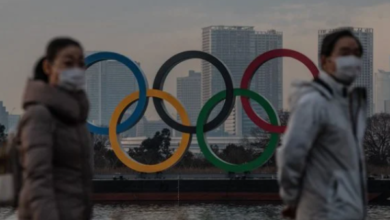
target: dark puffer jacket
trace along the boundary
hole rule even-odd
[[[85,92],[70,93],[39,81],[29,81],[26,87],[23,104],[25,113],[21,121],[21,160],[23,168],[23,185],[19,202],[19,219],[26,220],[91,220],[92,208],[91,198],[92,186],[91,146],[89,133],[86,126],[86,121],[88,113],[88,102]]]

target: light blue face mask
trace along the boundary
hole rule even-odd
[[[349,84],[353,83],[358,76],[359,76],[361,72],[362,62],[361,58],[352,55],[350,56],[345,56],[336,58],[336,71],[334,75],[337,79],[344,83]]]
[[[85,70],[80,68],[69,68],[71,69],[66,69],[60,72],[59,78],[59,82],[58,86],[69,91],[77,91],[84,90],[86,81]]]

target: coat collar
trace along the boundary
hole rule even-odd
[[[27,83],[23,99],[23,108],[26,109],[29,105],[34,104],[40,104],[44,105],[55,115],[66,121],[75,122],[84,122],[87,120],[89,108],[89,105],[87,97],[84,91],[77,92],[71,93],[56,87],[51,86],[44,82],[37,80],[29,80]]]

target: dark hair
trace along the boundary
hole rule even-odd
[[[46,58],[44,57],[43,57],[39,59],[35,65],[33,73],[33,80],[39,80],[43,81],[47,83],[49,80],[48,75],[44,72],[43,65],[44,62]]]
[[[363,49],[362,45],[360,41],[350,30],[346,29],[340,29],[340,30],[333,32],[327,35],[326,36],[323,40],[320,53],[321,56],[330,57],[333,52],[335,46],[338,41],[342,38],[346,37],[350,37],[356,40],[358,44],[360,49],[360,53],[363,54]]]
[[[54,38],[48,45],[46,51],[46,58],[49,62],[53,62],[56,57],[61,50],[69,46],[75,46],[81,48],[79,49],[83,49],[80,43],[77,41],[71,38]]]

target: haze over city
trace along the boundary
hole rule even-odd
[[[267,219],[271,220],[290,219],[342,220],[351,219],[390,219],[390,0],[0,0],[0,219],[80,220],[121,219],[186,220]]]
[[[263,31],[273,29],[283,32],[283,47],[301,51],[317,63],[318,30],[349,26],[374,29],[374,73],[379,69],[389,70],[390,61],[389,57],[390,45],[386,42],[390,32],[388,28],[390,2],[383,0],[365,1],[361,0],[345,1],[294,0],[290,1],[262,1],[248,0],[244,1],[224,0],[199,1],[173,0],[104,1],[98,0],[77,1],[73,0],[63,1],[38,0],[34,1],[12,0],[2,0],[0,4],[1,33],[0,44],[0,64],[2,71],[0,78],[0,100],[4,101],[8,110],[15,109],[16,114],[20,112],[20,97],[27,77],[31,76],[33,63],[44,53],[43,49],[48,40],[56,36],[72,36],[81,41],[86,50],[99,51],[112,51],[120,53],[139,61],[151,85],[158,68],[172,55],[185,50],[201,50],[202,28],[211,25],[243,25],[254,26],[256,30]],[[309,72],[298,62],[284,58],[284,108],[289,108],[286,103],[292,80],[310,78]],[[176,77],[188,75],[188,70],[201,71],[200,61],[191,60],[177,66],[167,79],[165,89],[172,94],[176,93]],[[148,108],[148,116],[155,117],[154,108]]]

